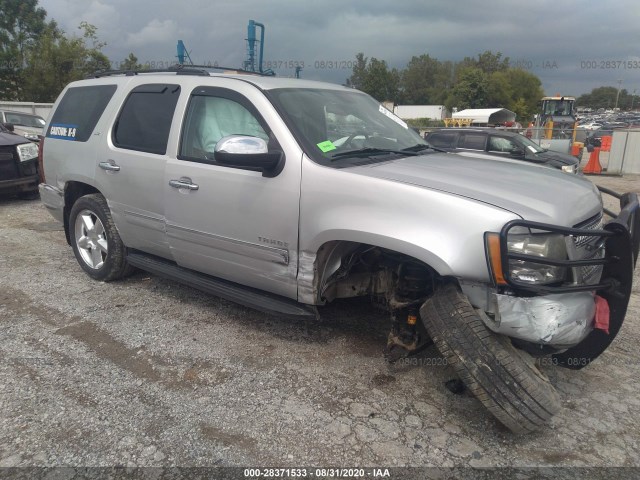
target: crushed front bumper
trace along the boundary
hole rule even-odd
[[[558,365],[573,369],[583,368],[600,355],[612,343],[623,323],[631,293],[633,274],[640,244],[640,217],[638,197],[636,193],[619,194],[599,187],[602,193],[614,196],[619,200],[621,211],[617,216],[612,212],[604,210],[613,219],[600,230],[589,230],[559,227],[541,223],[515,220],[505,225],[500,234],[503,271],[507,272],[505,278],[512,294],[510,299],[496,294],[497,309],[507,315],[503,327],[487,324],[493,330],[514,337],[531,341],[533,335],[537,343],[572,346],[565,351],[554,355],[554,360]],[[582,260],[555,261],[527,255],[510,253],[507,247],[507,238],[509,230],[517,227],[575,236],[603,238],[605,242],[605,257]],[[603,271],[597,284],[565,284],[557,286],[544,286],[527,284],[508,277],[509,259],[529,261],[542,264],[578,268],[602,265]],[[600,329],[593,329],[595,308],[594,294],[606,299],[610,311],[608,333]],[[566,304],[561,307],[558,302]]]
[[[514,338],[538,344],[551,346],[558,350],[569,348],[578,344],[588,336],[593,329],[593,319],[595,315],[596,307],[593,294],[589,292],[578,292],[553,295],[526,297],[507,295],[495,294],[495,302],[496,310],[494,318],[484,320],[488,327],[495,332]]]

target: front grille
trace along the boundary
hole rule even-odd
[[[8,147],[0,147],[0,181],[4,180],[8,180],[15,179],[19,177],[18,166],[15,157],[15,147],[12,146]]]
[[[586,260],[601,259],[605,257],[604,239],[600,237],[596,237],[586,235],[582,236],[572,236],[576,249],[576,258],[570,258],[573,260]],[[579,268],[580,275],[583,283],[599,283],[604,267],[603,265],[587,265]],[[588,230],[602,230],[604,226],[604,216],[601,214],[573,227]]]

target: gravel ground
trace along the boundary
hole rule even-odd
[[[420,365],[387,365],[381,356],[388,328],[386,316],[362,301],[341,302],[324,309],[321,322],[282,319],[256,312],[142,272],[124,281],[106,284],[90,280],[80,269],[62,232],[39,202],[0,198],[0,466],[327,466],[504,467],[543,466],[640,467],[640,342],[638,273],[626,322],[612,347],[589,367],[577,372],[554,367],[545,370],[562,396],[564,408],[542,432],[517,437],[505,430],[472,396],[452,394],[444,384],[455,376],[432,345],[419,358]],[[640,190],[639,177],[589,177],[597,183],[621,191]]]

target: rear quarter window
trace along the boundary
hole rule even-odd
[[[84,142],[88,140],[106,107],[117,89],[116,85],[100,85],[96,86],[73,87],[68,89],[61,100],[52,117],[46,136],[52,138]]]

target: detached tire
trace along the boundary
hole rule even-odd
[[[538,370],[530,356],[514,348],[508,338],[491,332],[483,323],[465,296],[453,285],[446,285],[439,289],[420,309],[420,315],[429,334],[440,351],[444,355],[468,388],[498,420],[515,433],[529,433],[543,426],[561,407],[559,395],[544,374]]]
[[[130,274],[133,269],[126,261],[126,249],[121,240],[112,218],[106,199],[101,194],[91,194],[79,198],[71,208],[69,220],[70,237],[73,250],[77,260],[85,272],[94,279],[108,282],[122,278]]]

